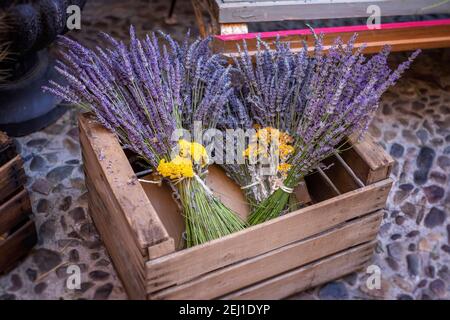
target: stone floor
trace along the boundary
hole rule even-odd
[[[391,176],[395,181],[388,202],[373,263],[381,268],[381,290],[368,290],[365,284],[368,275],[363,271],[294,296],[293,299],[450,299],[450,95],[450,49],[424,51],[397,86],[384,95],[382,103],[370,130],[372,134],[397,161]],[[0,277],[0,299],[122,299],[127,297],[88,214],[76,119],[77,110],[70,109],[58,122],[43,130],[15,140],[25,161],[25,168],[29,177],[27,185],[30,193],[40,241],[32,253],[7,275]],[[176,11],[178,24],[168,25],[164,23],[164,16],[168,9],[168,1],[122,1],[90,0],[83,14],[83,27],[76,37],[89,44],[95,44],[95,31],[105,30],[125,39],[129,23],[134,24],[140,34],[150,30],[162,29],[180,39],[188,27],[196,34],[193,14],[188,1],[179,0]],[[77,264],[82,272],[81,290],[69,290],[66,285],[68,265]],[[405,59],[406,54],[396,54],[391,58],[394,64]]]

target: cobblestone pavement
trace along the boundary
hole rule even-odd
[[[291,297],[295,299],[448,299],[450,282],[450,187],[450,49],[425,51],[400,83],[386,94],[370,130],[372,134],[397,161],[391,176],[395,182],[389,198],[373,262],[381,268],[381,290],[368,290],[365,284],[367,275],[361,272]],[[70,109],[59,121],[44,130],[16,140],[18,148],[25,161],[25,169],[29,177],[27,187],[30,193],[40,241],[32,253],[7,275],[0,277],[0,299],[124,299],[126,295],[92,222],[87,213],[86,191],[81,165],[81,159],[76,122],[77,110]],[[168,25],[163,22],[170,1],[122,1],[90,0],[83,14],[83,29],[75,36],[86,43],[95,44],[98,29],[125,39],[129,23],[134,24],[141,35],[146,31],[162,29],[180,39],[189,27],[196,33],[192,9],[187,1],[179,0],[176,10],[178,25]],[[67,268],[69,264],[78,264],[82,272],[82,285],[80,290],[70,290],[66,288]],[[392,56],[393,64],[405,60],[404,53]]]

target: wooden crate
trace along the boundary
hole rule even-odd
[[[370,260],[382,217],[382,213],[392,182],[388,177],[393,161],[369,136],[334,161],[330,168],[319,173],[309,175],[305,180],[314,204],[270,221],[213,241],[187,249],[179,248],[180,238],[184,227],[182,218],[166,187],[139,183],[126,156],[114,135],[86,115],[82,115],[79,120],[81,146],[89,198],[89,211],[110,255],[129,297],[135,299],[210,299],[215,298],[276,299],[285,297],[312,286],[337,278],[361,268]],[[219,170],[215,170],[222,184],[221,195],[228,195],[234,205],[244,202],[242,192]],[[214,191],[217,181],[207,181]]]
[[[236,52],[236,44],[244,39],[249,42],[250,54],[254,53],[255,38],[259,36],[271,45],[278,36],[281,41],[289,41],[294,51],[302,48],[302,40],[306,41],[311,48],[314,39],[309,29],[293,30],[286,30],[271,32],[249,33],[248,24],[256,22],[261,23],[273,21],[327,19],[366,17],[370,15],[367,11],[369,5],[378,5],[381,10],[382,17],[393,16],[420,15],[438,13],[450,14],[450,2],[438,2],[434,0],[412,0],[407,3],[397,0],[377,0],[373,1],[357,0],[336,1],[332,0],[309,1],[299,0],[271,1],[263,0],[191,0],[200,34],[204,36],[210,34],[214,35],[214,46],[216,51],[231,56]],[[436,19],[432,20],[391,23],[381,23],[378,29],[369,29],[367,25],[316,28],[316,33],[324,33],[324,41],[325,49],[332,44],[336,37],[340,37],[346,42],[356,31],[359,35],[354,47],[367,44],[366,53],[378,52],[385,44],[391,45],[393,51],[400,51],[446,47],[450,47],[450,19]]]
[[[27,254],[37,241],[36,231],[34,222],[29,218],[32,212],[31,205],[27,191],[23,188],[26,178],[21,157],[16,153],[13,142],[4,134],[0,131],[0,274],[5,272],[12,268],[21,258]]]

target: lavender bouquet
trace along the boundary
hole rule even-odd
[[[381,52],[368,59],[362,54],[364,46],[354,49],[355,35],[346,45],[338,38],[327,54],[323,53],[322,36],[317,36],[313,54],[309,56],[306,42],[298,53],[294,53],[288,44],[277,41],[273,51],[263,41],[259,40],[254,65],[244,43],[242,50],[238,47],[240,55],[233,61],[244,79],[240,96],[247,109],[250,116],[260,129],[266,129],[266,133],[257,132],[258,143],[249,146],[247,155],[259,156],[261,154],[268,156],[267,151],[268,138],[275,147],[270,156],[276,154],[281,161],[276,168],[275,178],[259,178],[274,183],[271,195],[258,204],[249,217],[249,224],[254,225],[278,216],[285,210],[291,193],[304,176],[319,166],[321,161],[340,150],[347,137],[352,134],[362,135],[366,132],[382,94],[397,81],[420,51],[417,51],[394,71],[389,68],[387,60],[390,51],[390,47],[383,48]]]
[[[269,195],[269,186],[264,181],[260,180],[257,171],[258,163],[251,164],[245,157],[244,153],[246,144],[245,140],[245,136],[239,137],[236,133],[244,132],[248,134],[253,128],[253,122],[248,113],[248,111],[242,102],[242,97],[239,97],[239,83],[235,82],[235,92],[230,95],[228,103],[225,107],[219,122],[219,128],[225,132],[231,131],[233,135],[226,135],[228,145],[225,149],[222,158],[227,158],[221,165],[227,175],[239,185],[244,193],[247,201],[252,208],[264,199]],[[233,155],[231,157],[227,156],[229,152]]]
[[[68,80],[68,86],[62,86],[53,82],[45,89],[94,113],[100,123],[117,135],[124,147],[133,151],[142,157],[150,168],[162,179],[166,179],[173,189],[185,216],[187,245],[189,247],[244,229],[245,224],[238,216],[219,201],[203,181],[209,162],[208,155],[201,141],[196,141],[179,134],[179,128],[191,133],[194,128],[194,124],[199,123],[202,129],[215,128],[223,106],[226,102],[232,90],[230,85],[229,68],[224,67],[219,57],[210,53],[208,39],[189,43],[188,38],[180,45],[169,36],[161,33],[149,35],[142,41],[136,38],[134,30],[131,26],[130,32],[131,38],[129,47],[105,34],[104,36],[112,45],[108,50],[97,47],[94,52],[67,38],[62,38],[61,42],[66,49],[57,69]]]
[[[270,127],[263,128],[251,118],[246,107],[243,102],[245,99],[241,96],[241,92],[239,83],[235,83],[235,91],[229,98],[229,103],[225,108],[222,116],[219,122],[219,127],[225,131],[232,129],[232,135],[227,134],[227,144],[232,145],[227,147],[225,153],[232,152],[233,156],[228,159],[222,165],[227,175],[233,179],[242,189],[249,204],[253,209],[273,192],[276,184],[275,180],[279,179],[278,174],[284,176],[286,164],[284,162],[293,148],[290,144],[293,140],[290,136],[274,128]],[[276,160],[281,160],[281,163],[277,163],[276,170],[272,171],[268,165],[274,165],[270,161]],[[274,158],[275,154],[278,158]]]

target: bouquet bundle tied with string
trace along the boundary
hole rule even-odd
[[[242,127],[252,126],[256,129],[253,140],[244,151],[244,156],[250,161],[252,157],[259,161],[266,158],[276,158],[272,165],[272,174],[265,175],[254,171],[250,173],[249,166],[241,166],[228,171],[237,182],[247,190],[247,195],[260,194],[261,189],[265,189],[265,194],[258,199],[252,198],[251,202],[257,202],[249,218],[249,225],[257,224],[278,216],[285,211],[291,195],[294,189],[306,175],[319,166],[324,159],[340,151],[349,136],[353,134],[361,136],[365,133],[378,106],[381,95],[396,82],[420,51],[417,51],[394,71],[389,68],[387,59],[391,49],[385,46],[380,53],[368,58],[363,55],[364,46],[354,49],[355,35],[345,44],[338,38],[325,55],[322,43],[322,36],[315,36],[316,40],[313,52],[309,56],[306,42],[300,51],[294,53],[288,43],[282,43],[277,40],[274,48],[270,49],[269,45],[258,39],[254,64],[244,41],[242,50],[238,47],[239,55],[233,59],[242,79],[239,93],[233,95],[228,110],[223,117],[226,124]]]
[[[220,121],[220,127],[226,130],[232,129],[233,135],[227,134],[227,141],[232,147],[227,148],[225,152],[233,153],[234,158],[226,161],[222,166],[225,170],[226,174],[234,180],[242,189],[251,208],[255,208],[274,191],[277,186],[277,182],[285,176],[290,166],[285,162],[293,150],[293,138],[288,134],[273,127],[263,127],[253,120],[243,103],[242,99],[236,91],[230,96],[228,105],[225,108]]]
[[[168,181],[174,191],[185,217],[186,227],[186,239],[188,247],[203,243],[243,229],[246,225],[237,215],[218,200],[204,182],[210,160],[202,141],[193,141],[179,130],[191,133],[197,123],[204,129],[215,128],[223,107],[232,91],[230,82],[229,69],[225,67],[219,57],[210,53],[208,40],[197,40],[190,44],[187,37],[181,45],[167,35],[149,35],[142,41],[136,38],[133,28],[130,29],[131,39],[129,46],[106,35],[103,36],[111,43],[111,48],[90,50],[67,38],[62,38],[61,43],[67,48],[62,54],[64,58],[59,64],[58,71],[68,80],[68,86],[63,86],[53,82],[45,89],[94,113],[99,122],[108,129],[117,135],[124,147],[137,153],[160,178]]]

